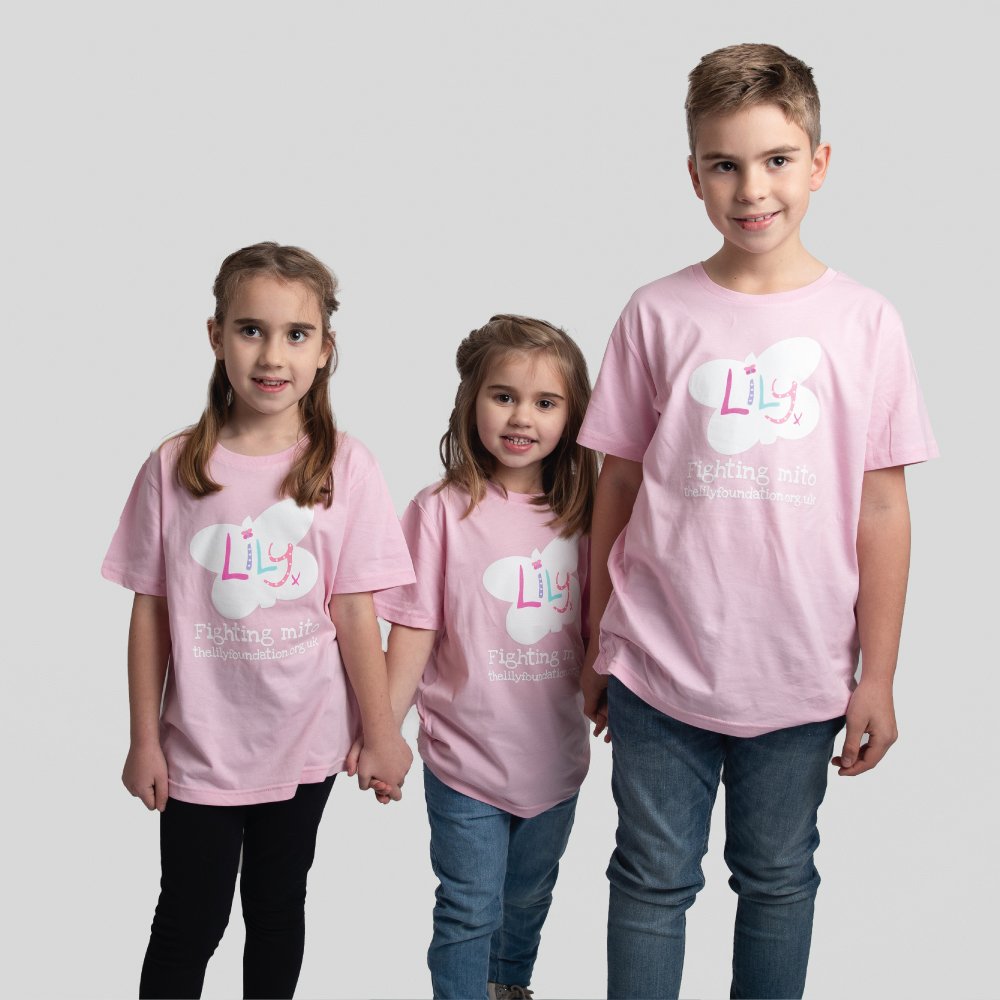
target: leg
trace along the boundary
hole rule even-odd
[[[160,818],[161,870],[161,889],[140,979],[140,998],[200,998],[207,963],[217,946],[227,925],[232,904],[243,832],[244,807],[197,805],[171,798]]]
[[[292,998],[302,963],[305,928],[304,912],[307,876],[313,860],[318,827],[334,781],[330,776],[323,782],[300,785],[291,800],[248,806],[240,887],[246,935],[243,963],[244,998]]]
[[[608,689],[613,755],[612,788],[619,815],[617,846],[606,873],[611,883],[608,930],[608,995],[612,998],[662,998],[678,997],[683,964],[686,912],[705,883],[700,864],[707,848],[710,821],[724,755],[724,736],[679,723],[651,707],[612,676]]]
[[[574,794],[571,798],[530,819],[511,817],[507,865],[503,896],[502,925],[493,933],[490,950],[489,981],[527,987],[530,983],[543,926],[552,900],[552,892],[558,873],[560,860],[566,848],[573,823],[578,795]]]
[[[844,720],[839,719],[784,729],[753,738],[729,740],[723,777],[726,787],[726,861],[731,871],[730,886],[739,894],[734,943],[732,998],[793,998],[802,997],[810,948],[814,901],[820,878],[812,859],[818,843],[817,812],[825,793],[834,739]]]
[[[434,997],[452,1000],[485,1000],[491,937],[501,922],[501,903],[507,860],[510,814],[464,795],[445,785],[424,767],[425,790],[431,834],[431,863],[439,882],[434,910],[434,932],[428,955]]]

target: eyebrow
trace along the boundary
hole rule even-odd
[[[514,393],[515,389],[514,387],[502,384],[491,384],[486,387],[491,390],[501,390]],[[564,400],[564,397],[558,393],[544,390],[536,394],[537,395],[555,399]]]
[[[265,321],[251,317],[235,318],[233,322],[238,325],[250,325],[265,326],[269,325]],[[293,322],[286,325],[290,328],[308,330],[315,330],[316,328],[313,324],[306,322]]]
[[[784,155],[801,151],[800,147],[789,145],[785,145],[765,151],[758,155],[762,158],[768,158],[779,155]],[[711,160],[729,160],[736,161],[740,158],[735,155],[721,152],[708,152],[700,156],[699,159],[704,161]]]

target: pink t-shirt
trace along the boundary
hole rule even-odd
[[[172,466],[178,442],[172,440],[151,455],[137,477],[101,570],[106,578],[136,592],[168,597],[171,655],[160,725],[161,742],[168,764],[169,796],[193,803],[233,806],[292,798],[299,783],[317,782],[341,770],[360,725],[356,702],[346,677],[328,607],[333,594],[368,592],[413,581],[412,567],[388,491],[373,456],[356,440],[341,434],[334,464],[334,497],[331,506],[302,507],[277,494],[296,450],[251,458],[217,446],[208,469],[223,491],[198,499],[177,485]]]
[[[653,707],[690,725],[731,735],[749,736],[844,714],[853,687],[859,648],[854,612],[858,589],[856,535],[864,471],[918,462],[938,455],[899,316],[885,299],[832,269],[803,289],[753,296],[715,285],[699,264],[643,287],[631,297],[612,333],[579,441],[588,447],[643,464],[643,482],[629,523],[613,547],[609,563],[614,592],[602,621],[598,671],[612,674]]]
[[[437,494],[433,485],[418,493],[401,519],[418,582],[376,595],[376,611],[387,621],[438,631],[435,646],[419,688],[417,703],[421,724],[418,744],[423,761],[442,782],[462,793],[524,818],[532,817],[572,796],[580,787],[589,765],[589,747],[578,676],[583,655],[584,606],[589,550],[587,537],[560,538],[545,522],[553,517],[548,508],[532,505],[530,496],[503,492],[490,483],[485,498],[466,519],[468,495],[450,487]]]

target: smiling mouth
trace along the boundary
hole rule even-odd
[[[503,435],[502,439],[518,446],[524,446],[535,443],[535,439],[524,437],[507,435]]]
[[[735,221],[739,223],[748,223],[750,224],[768,221],[777,215],[777,211],[769,213],[755,216],[736,217]]]
[[[259,378],[253,378],[253,381],[258,384],[263,386],[273,388],[278,387],[287,383],[287,380],[283,379]]]

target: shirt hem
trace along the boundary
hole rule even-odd
[[[297,781],[244,790],[226,790],[197,788],[183,785],[168,779],[168,793],[169,797],[193,804],[225,806],[237,806],[286,801],[294,796],[299,785],[319,783],[344,770],[345,760],[341,760],[337,765],[305,768]]]
[[[564,795],[536,806],[524,806],[484,794],[482,790],[455,780],[450,776],[442,773],[428,762],[426,757],[421,754],[424,763],[437,779],[455,791],[523,819],[531,819],[571,798],[579,792],[582,783],[571,789]]]
[[[827,711],[810,712],[808,717],[754,724],[731,722],[682,709],[660,697],[644,682],[626,668],[613,664],[606,672],[615,677],[635,695],[661,713],[675,720],[696,728],[734,737],[749,738],[760,736],[775,731],[837,718],[845,714],[847,705]],[[609,726],[613,733],[613,719]]]

